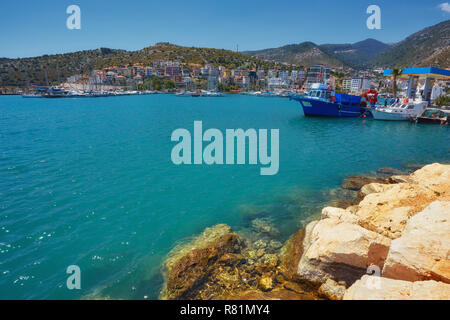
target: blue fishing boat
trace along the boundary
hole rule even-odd
[[[343,117],[354,117],[371,116],[369,109],[366,108],[360,105],[361,101],[361,97],[347,94],[336,94],[335,91],[323,84],[314,84],[305,96],[294,96],[290,98],[299,102],[302,106],[305,116]]]

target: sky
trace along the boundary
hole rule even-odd
[[[167,42],[187,46],[219,48],[243,51],[277,47],[288,44],[310,41],[320,44],[329,43],[353,43],[369,38],[373,38],[388,43],[395,43],[428,26],[450,19],[450,5],[447,1],[423,0],[289,0],[195,0],[185,1],[125,0],[29,0],[19,1],[1,0],[0,5],[0,57],[17,58],[78,51],[103,47],[118,49],[135,50],[160,42]],[[81,10],[81,30],[69,30],[66,25],[66,21],[69,16],[65,11],[69,5],[78,5]],[[378,5],[381,10],[381,30],[369,30],[366,25],[369,15],[365,12],[370,5]]]

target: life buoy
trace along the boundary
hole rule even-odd
[[[403,103],[405,103],[405,104],[409,102],[409,99],[408,98],[404,98]]]

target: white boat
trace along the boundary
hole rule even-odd
[[[407,103],[394,103],[393,105],[386,107],[377,107],[370,110],[375,120],[403,121],[409,120],[417,117],[421,115],[428,106],[428,101],[412,101]]]
[[[224,97],[224,94],[221,93],[217,91],[207,91],[202,95],[205,97]]]

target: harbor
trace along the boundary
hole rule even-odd
[[[281,311],[298,311],[308,305],[317,312],[319,300],[450,300],[450,3],[413,0],[374,3],[324,0],[320,2],[274,1],[173,1],[169,4],[159,1],[78,1],[72,3],[50,0],[40,3],[0,2],[2,29],[0,55],[0,300],[93,300],[151,300],[145,303],[169,319],[246,317],[282,319]],[[333,311],[348,303],[336,302]]]

